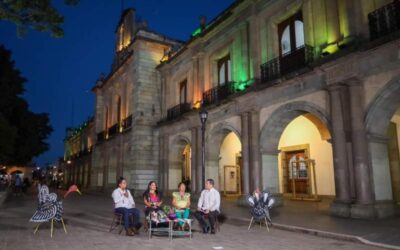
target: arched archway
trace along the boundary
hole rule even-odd
[[[332,184],[327,188],[320,188],[318,193],[329,195],[334,195],[334,184],[332,148],[330,142],[330,123],[327,113],[323,109],[312,103],[301,101],[284,104],[275,110],[267,120],[262,128],[260,138],[260,144],[262,156],[262,164],[263,182],[264,188],[269,190],[274,193],[292,193],[293,187],[307,195],[315,194],[314,182],[317,187],[320,186],[327,180]],[[314,180],[313,171],[315,165],[315,171],[316,181]],[[301,167],[307,170],[307,172],[301,172]],[[302,185],[300,180],[306,180]]]
[[[400,138],[400,77],[396,77],[386,84],[382,90],[378,93],[368,107],[365,117],[365,124],[368,140],[369,155],[373,178],[373,182],[375,197],[376,201],[385,201],[393,199],[400,204],[400,149],[399,151]]]
[[[168,183],[169,190],[173,190],[177,189],[178,184],[182,181],[187,181],[191,182],[192,171],[191,148],[191,142],[187,137],[182,135],[177,135],[172,141],[169,153],[170,153],[169,158]]]
[[[240,183],[240,169],[241,147],[240,134],[239,130],[229,123],[223,122],[213,127],[206,138],[206,170],[205,168],[206,179],[210,178],[214,179],[216,188],[224,192],[226,188],[229,193],[241,193],[240,186],[234,190],[233,186],[234,186],[233,182]],[[235,172],[232,175],[232,182],[225,183],[224,179],[230,179],[231,172]]]

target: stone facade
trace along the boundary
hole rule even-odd
[[[186,79],[188,92],[185,100],[196,110],[199,102],[203,103],[208,112],[206,135],[206,177],[218,180],[219,152],[221,144],[228,133],[233,132],[240,138],[242,145],[241,157],[242,193],[248,193],[258,186],[277,193],[284,193],[279,183],[279,140],[287,125],[298,116],[312,116],[318,127],[325,127],[329,136],[325,139],[332,145],[334,169],[335,199],[331,207],[332,214],[345,217],[364,218],[379,218],[395,214],[391,180],[398,180],[397,171],[390,168],[387,149],[387,127],[395,112],[400,106],[400,94],[398,50],[398,40],[393,36],[384,36],[374,29],[374,16],[386,15],[389,8],[400,14],[400,6],[384,1],[237,1],[185,45],[178,55],[158,66],[162,75],[163,103],[162,115],[164,122],[159,125],[160,137],[164,146],[160,148],[161,181],[164,190],[175,189],[175,179],[180,178],[175,155],[181,154],[181,142],[186,141],[192,148],[192,190],[199,191],[201,187],[201,126],[197,111],[187,111],[172,119],[169,115],[177,105],[181,105],[179,83]],[[303,63],[296,68],[298,47],[287,54],[282,54],[284,48],[285,31],[279,27],[292,19],[302,22],[305,52],[302,56]],[[220,83],[220,59],[230,57],[230,72],[233,83]]]
[[[117,28],[116,35],[117,39],[115,59],[110,74],[106,77],[101,77],[93,89],[96,96],[96,112],[95,119],[97,140],[92,159],[93,163],[91,179],[92,187],[98,189],[111,189],[115,187],[117,179],[122,175],[128,180],[130,187],[139,190],[144,190],[150,180],[158,179],[158,151],[159,144],[158,131],[154,129],[157,123],[161,119],[160,106],[160,76],[156,68],[168,50],[180,44],[180,43],[148,30],[144,24],[135,22],[135,13],[134,9],[128,9],[123,14]]]
[[[323,177],[333,178],[328,194],[334,196],[331,213],[337,216],[360,218],[383,218],[394,214],[395,202],[399,202],[400,178],[398,149],[400,120],[396,115],[400,107],[399,25],[395,19],[400,13],[400,4],[386,0],[285,0],[279,1],[257,0],[237,0],[207,25],[204,21],[185,44],[150,31],[145,25],[136,23],[133,10],[127,10],[122,16],[116,31],[116,55],[111,73],[106,77],[101,77],[93,89],[96,95],[95,131],[97,140],[92,153],[91,187],[99,189],[112,188],[118,176],[125,176],[133,189],[144,190],[149,180],[157,180],[161,189],[167,192],[174,190],[183,177],[183,165],[187,166],[182,152],[190,145],[191,191],[198,194],[202,187],[202,131],[198,113],[200,106],[208,111],[205,135],[206,153],[205,176],[215,180],[217,188],[221,188],[220,148],[228,134],[233,133],[240,139],[241,150],[236,163],[240,168],[240,194],[246,194],[259,187],[279,195],[289,192],[283,181],[291,178],[284,166],[284,151],[279,142],[287,126],[299,116],[308,119],[319,132],[321,140],[331,148],[331,170],[324,170],[316,162],[314,173],[332,172]],[[309,193],[317,193],[315,182]],[[388,135],[389,123],[395,129]],[[312,145],[305,145],[308,151],[313,150]]]
[[[92,163],[92,155],[95,138],[94,120],[93,116],[76,128],[68,128],[64,144],[65,150],[63,159],[59,162],[60,168],[64,173],[64,184],[68,185],[77,184],[81,190],[88,189],[91,185],[90,181],[91,177]]]

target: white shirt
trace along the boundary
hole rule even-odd
[[[126,208],[133,208],[135,207],[135,203],[131,194],[129,190],[126,189],[124,192],[121,188],[118,188],[113,191],[112,195],[113,201],[114,199],[115,208],[123,207]],[[124,195],[127,191],[128,193],[128,197],[127,197]]]
[[[201,194],[200,198],[198,202],[198,209],[205,210],[207,209],[211,211],[218,211],[219,213],[220,205],[220,195],[218,191],[216,189],[212,188],[209,190],[206,189],[201,192]]]

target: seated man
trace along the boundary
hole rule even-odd
[[[138,233],[141,226],[140,219],[140,211],[135,207],[135,203],[132,196],[130,192],[127,188],[127,183],[125,178],[121,177],[118,181],[118,188],[113,191],[112,196],[115,206],[115,211],[123,215],[124,225],[126,232],[126,236],[133,236]],[[133,223],[128,219],[131,214],[133,217]]]
[[[218,215],[220,212],[220,195],[218,191],[214,187],[214,179],[208,179],[205,184],[205,190],[202,191],[198,203],[198,208],[195,214],[196,219],[198,220],[203,230],[203,233],[208,233],[211,226],[211,234],[215,234],[215,230],[214,225]],[[209,221],[210,227],[208,227],[204,217],[206,215],[208,215],[208,219]]]

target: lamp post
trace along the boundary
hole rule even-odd
[[[199,113],[200,121],[201,121],[202,143],[202,174],[201,178],[202,180],[203,190],[205,187],[205,127],[208,116],[208,112],[202,107]]]

